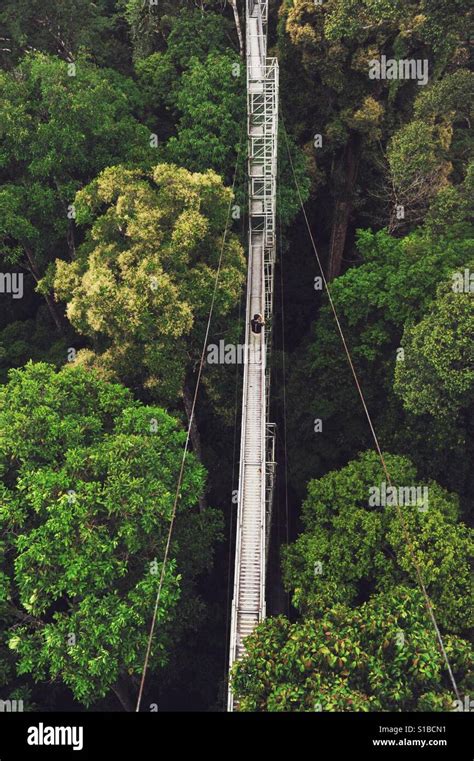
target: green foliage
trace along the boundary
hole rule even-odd
[[[425,3],[385,0],[326,0],[322,5],[309,0],[287,0],[282,4],[279,37],[282,77],[283,113],[300,141],[307,144],[314,163],[313,188],[317,192],[319,228],[325,237],[326,227],[338,225],[338,201],[356,209],[360,224],[383,226],[393,222],[395,204],[406,206],[405,227],[420,223],[430,201],[446,182],[451,169],[459,170],[459,157],[467,152],[469,118],[463,122],[469,110],[469,81],[462,15],[468,8],[467,0],[461,0],[455,10],[447,4]],[[421,89],[415,82],[403,80],[372,80],[369,76],[370,61],[379,60],[382,54],[388,58],[426,60],[429,64],[429,86]],[[313,149],[314,133],[322,134],[322,147]],[[392,139],[388,168],[381,158]],[[331,249],[331,256],[341,257],[343,252]],[[442,99],[449,90],[450,97]]]
[[[228,28],[226,21],[221,15],[211,12],[203,13],[199,10],[194,8],[185,9],[175,18],[171,20],[171,29],[166,41],[166,55],[177,72],[182,72],[188,68],[192,59],[197,58],[202,61],[212,52],[229,52],[229,42],[226,32]]]
[[[51,321],[47,316],[45,306],[38,310],[37,318],[22,321],[10,322],[0,333],[0,380],[6,383],[9,369],[23,366],[28,360],[39,361],[45,361],[58,367],[63,364],[67,355],[68,344],[65,337],[59,337],[55,338]]]
[[[473,88],[474,74],[468,70],[462,68],[447,75],[427,88],[422,90],[416,99],[414,105],[414,115],[416,119],[425,120],[432,122],[441,122],[447,120],[454,121],[460,124],[471,118],[474,102]]]
[[[284,135],[284,125],[280,122],[278,141],[278,168],[277,191],[277,213],[278,221],[284,231],[295,220],[301,208],[301,203],[299,195],[296,190],[298,186],[303,204],[307,201],[310,195],[311,181],[309,173],[309,163],[306,153],[300,149],[291,135]]]
[[[120,4],[123,8],[123,14],[129,28],[133,49],[134,57],[139,58],[146,55],[152,51],[155,39],[159,31],[159,24],[158,7],[142,0],[120,0]]]
[[[246,641],[246,657],[236,663],[233,673],[233,689],[241,711],[344,712],[393,711],[448,711],[453,709],[453,697],[440,650],[428,620],[421,593],[416,590],[399,586],[389,592],[377,595],[353,611],[343,605],[331,604],[320,617],[292,624],[283,616],[266,619]],[[446,648],[461,690],[468,692],[473,680],[469,670],[472,663],[472,650],[467,642],[449,635],[446,639]]]
[[[156,121],[156,112],[160,111],[161,119],[159,124],[161,128],[161,122],[166,116],[166,110],[174,111],[173,107],[176,99],[176,87],[179,80],[179,75],[169,55],[165,52],[156,52],[136,62],[135,67],[138,85],[143,97],[145,115],[153,126]]]
[[[446,219],[444,215],[447,201],[440,202],[430,230],[418,230],[402,238],[395,238],[383,230],[376,233],[369,230],[357,231],[357,250],[363,261],[332,282],[331,292],[372,417],[389,432],[395,430],[403,412],[392,388],[397,351],[402,344],[404,324],[421,319],[435,301],[437,285],[455,269],[462,269],[472,256],[473,240],[471,225],[464,221],[468,205],[462,187],[450,195],[449,206],[453,216]],[[301,492],[310,477],[337,466],[370,444],[369,430],[329,304],[325,300],[311,333],[294,356],[289,382],[289,406],[290,466]],[[315,435],[312,420],[322,418],[323,432]],[[400,445],[411,453],[409,437],[404,436]],[[445,429],[433,444],[435,449],[446,434]],[[432,450],[427,458],[435,460]],[[451,228],[450,219],[457,222]],[[424,427],[420,433],[426,438]]]
[[[132,677],[141,673],[149,623],[155,600],[185,435],[175,420],[162,409],[134,402],[128,389],[105,382],[81,368],[65,368],[57,374],[49,365],[29,363],[25,369],[11,371],[9,383],[0,392],[2,501],[0,527],[3,545],[7,550],[2,562],[2,590],[7,609],[5,639],[16,658],[18,674],[31,674],[35,680],[61,680],[87,706],[109,693],[121,675]],[[171,557],[165,573],[152,652],[152,670],[165,665],[170,650],[185,627],[194,626],[202,605],[195,596],[193,579],[210,565],[212,544],[220,532],[220,520],[211,509],[178,527],[171,546]],[[178,506],[179,520],[195,507],[204,487],[205,469],[188,454]],[[176,608],[179,599],[190,617],[178,623],[182,612]]]
[[[182,73],[188,69],[192,60],[196,58],[202,62],[211,54],[231,53],[225,33],[226,25],[221,16],[213,13],[203,14],[196,9],[180,12],[177,16],[168,18],[170,28],[166,37],[166,49],[152,51],[149,46],[146,55],[142,45],[140,53],[136,55],[135,67],[139,78],[139,82],[147,98],[147,103],[152,111],[164,105],[173,107],[179,92],[179,80]],[[157,18],[157,9],[151,9],[151,17]]]
[[[136,60],[138,81],[144,100],[144,118],[163,143],[159,151],[161,160],[177,164],[193,171],[213,169],[221,175],[227,183],[232,184],[239,142],[243,143],[245,115],[245,72],[241,60],[229,45],[225,19],[214,13],[203,13],[195,9],[185,10],[170,20],[171,30],[166,37],[166,48]],[[244,165],[242,148],[241,169]]]
[[[162,160],[180,165],[191,171],[203,171],[214,169],[228,185],[232,183],[237,164],[236,194],[238,203],[244,208],[246,201],[243,179],[246,164],[245,147],[245,66],[234,50],[230,48],[225,19],[216,14],[185,11],[171,21],[171,30],[166,39],[166,48],[136,61],[138,80],[145,102],[144,117],[151,128],[159,134],[162,141],[159,151]],[[278,212],[283,227],[288,225],[299,211],[300,206],[287,153],[287,146],[281,128],[279,145]],[[305,155],[290,137],[288,140],[296,175],[303,199],[307,201],[310,183]],[[156,116],[157,109],[165,116],[157,123]],[[240,144],[240,159],[236,156]]]
[[[74,0],[4,0],[0,12],[2,32],[0,87],[0,256],[6,269],[25,270],[25,299],[7,300],[0,331],[0,512],[0,681],[4,694],[31,696],[32,679],[68,686],[79,701],[89,706],[124,682],[135,691],[158,580],[147,569],[162,554],[185,433],[162,408],[142,406],[148,400],[180,410],[199,362],[229,203],[245,208],[245,62],[239,58],[232,4],[216,0],[128,0],[85,2]],[[283,115],[298,183],[331,283],[333,298],[379,439],[396,483],[430,485],[429,511],[402,508],[439,622],[446,631],[459,632],[468,626],[468,530],[456,519],[473,501],[472,455],[473,333],[472,293],[452,292],[449,277],[472,265],[472,74],[468,71],[467,0],[284,0],[280,5],[277,45]],[[306,620],[293,625],[283,619],[267,620],[249,642],[249,657],[235,669],[242,710],[439,710],[450,710],[446,676],[416,585],[408,546],[395,507],[369,507],[368,489],[384,480],[378,461],[371,453],[352,460],[373,443],[327,298],[313,290],[314,261],[300,223],[290,228],[300,209],[281,124],[279,145],[278,218],[290,244],[284,274],[288,384],[288,442],[290,493],[302,494],[311,479],[304,509],[304,531],[285,556],[286,583]],[[219,512],[192,510],[204,492],[204,470],[191,455],[176,522],[152,657],[159,697],[194,679],[196,653],[205,672],[220,636],[219,603],[204,629],[205,606],[197,591],[198,576],[212,566],[212,547],[222,528]],[[198,412],[202,455],[212,474],[212,500],[229,493],[236,368],[205,365]],[[236,307],[242,299],[246,262],[236,234],[227,235],[209,341],[241,342],[242,330]],[[380,56],[429,60],[429,85],[369,79],[369,61]],[[466,691],[467,644],[447,634],[446,645],[458,680]],[[59,372],[41,364],[14,371],[30,360],[61,366],[74,345],[78,360]],[[177,645],[191,630],[197,637],[183,652]],[[68,324],[50,293],[67,302]],[[234,198],[230,190],[242,135]],[[279,386],[273,382],[274,413],[278,416]],[[395,219],[396,204],[404,205],[405,219]],[[138,404],[119,379],[141,396]],[[315,417],[322,419],[322,433],[314,432]],[[393,643],[402,629],[405,647]]]
[[[474,348],[472,338],[474,334],[474,292],[457,290],[457,282],[453,279],[438,289],[438,297],[431,309],[418,324],[406,327],[402,341],[405,353],[403,361],[396,364],[394,389],[402,398],[407,409],[417,414],[428,413],[444,417],[456,415],[460,409],[469,407],[474,401]],[[465,267],[456,276],[464,282]],[[468,273],[474,271],[474,262],[466,268]]]
[[[373,34],[370,30],[361,31],[361,7],[356,10],[351,3],[327,0],[323,7],[308,0],[296,0],[284,5],[285,29],[296,53],[302,55],[302,65],[307,72],[316,91],[314,98],[305,100],[300,106],[304,113],[313,108],[313,103],[318,101],[318,116],[312,124],[324,126],[322,159],[331,152],[344,147],[352,130],[370,143],[379,137],[385,109],[380,97],[380,92],[375,92],[367,73],[372,49],[370,45]],[[386,18],[386,25],[383,30],[388,36],[397,28]],[[342,24],[336,21],[338,14]]]
[[[427,487],[428,503],[422,507],[410,503],[378,505],[371,504],[372,489],[381,488],[386,479],[377,454],[369,451],[340,470],[310,482],[302,516],[305,529],[293,545],[284,552],[284,576],[286,588],[293,592],[293,604],[307,614],[319,616],[334,602],[355,604],[373,591],[387,591],[399,584],[417,584],[417,578],[413,560],[415,556],[440,623],[450,631],[461,631],[472,625],[471,610],[464,604],[469,595],[469,560],[473,546],[468,529],[462,524],[457,524],[458,502],[456,496],[448,493],[434,482],[420,484],[414,467],[406,457],[383,455],[394,487],[413,488],[417,486]],[[411,538],[411,548],[407,542],[406,531]]]
[[[10,262],[22,262],[37,278],[43,274],[46,264],[57,256],[74,250],[74,230],[70,208],[77,190],[108,165],[123,162],[149,164],[154,151],[149,146],[149,131],[137,122],[132,114],[140,99],[139,92],[132,81],[111,70],[99,69],[82,58],[76,62],[76,76],[69,76],[67,63],[51,56],[36,54],[27,56],[15,71],[0,74],[0,177],[3,183],[0,192],[0,253]]]
[[[215,279],[231,195],[214,172],[192,174],[173,165],[160,164],[149,173],[117,167],[106,170],[77,196],[78,223],[90,226],[89,236],[72,263],[57,261],[54,285],[57,295],[68,302],[67,315],[78,331],[94,339],[100,366],[130,383],[142,382],[163,400],[174,402],[180,394],[187,368],[200,354],[206,321],[214,291]],[[215,300],[215,320],[228,316],[238,301],[244,277],[245,262],[240,244],[234,235],[228,235],[224,246],[219,285]]]
[[[71,62],[82,50],[92,54],[103,63],[106,52],[120,54],[123,50],[111,36],[113,28],[113,18],[106,13],[109,3],[105,0],[86,2],[82,0],[48,0],[47,4],[40,0],[4,0],[0,14],[0,24],[4,35],[2,48],[8,46],[3,55],[6,62],[15,63],[24,52],[35,50],[58,55]]]
[[[151,4],[142,0],[119,0],[119,4],[123,7],[123,15],[129,27],[135,61],[139,63],[143,59],[155,53],[161,42],[160,38],[169,34],[170,44],[174,49],[176,62],[184,62],[186,58],[196,54],[201,45],[205,44],[209,50],[217,47],[216,42],[225,40],[226,19],[213,12],[222,8],[219,0],[202,0],[198,10],[191,0],[162,0],[158,3]],[[173,44],[177,36],[180,40],[177,45]]]
[[[321,16],[324,21],[325,36],[330,40],[337,41],[346,36],[362,43],[368,39],[374,39],[380,42],[388,32],[400,35],[393,45],[401,42],[430,45],[435,53],[443,59],[448,51],[453,52],[463,31],[463,13],[469,9],[467,0],[456,0],[452,3],[435,0],[428,0],[421,4],[415,0],[326,0]],[[294,4],[297,13],[309,9],[310,0],[295,0]]]
[[[443,165],[441,152],[448,147],[447,142],[450,138],[449,132],[443,145],[433,126],[423,120],[415,120],[408,123],[404,129],[396,133],[391,143],[388,156],[390,165],[391,174],[398,194],[402,193],[406,186],[417,181],[420,176],[430,177],[435,173],[442,181],[448,170]],[[431,189],[433,196],[439,188],[435,187]]]
[[[470,162],[467,166],[463,182],[455,186],[447,186],[440,191],[432,202],[425,221],[425,227],[432,237],[441,236],[447,236],[452,239],[457,239],[462,246],[463,239],[467,241],[466,257],[469,256],[469,252],[473,250],[472,240],[474,236],[472,219],[474,190],[474,162]]]
[[[378,314],[383,321],[400,326],[410,319],[425,313],[435,300],[437,286],[453,268],[461,265],[472,249],[473,238],[459,239],[448,231],[445,237],[433,237],[420,230],[401,239],[391,237],[385,231],[375,232],[358,230],[357,246],[363,262],[359,267],[350,270],[333,284],[332,290],[349,324],[361,326],[368,321],[373,324]]]
[[[202,171],[213,169],[224,177],[228,182],[232,182],[235,166],[235,158],[240,144],[244,144],[243,126],[245,118],[245,91],[242,84],[245,73],[242,65],[236,55],[220,54],[213,52],[202,62],[197,58],[190,58],[187,69],[180,78],[175,100],[175,107],[179,115],[177,127],[177,136],[170,138],[164,149],[164,156],[166,160],[184,167],[192,171]],[[233,72],[239,72],[236,77]]]
[[[390,141],[387,152],[391,185],[394,203],[403,205],[405,222],[398,225],[416,222],[423,219],[432,201],[448,183],[448,178],[462,179],[467,162],[472,158],[472,147],[467,128],[473,116],[473,75],[465,69],[459,69],[421,91],[414,103],[414,118],[395,133]]]

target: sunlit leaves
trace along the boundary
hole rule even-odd
[[[175,401],[181,390],[190,355],[196,357],[201,345],[203,324],[208,315],[214,292],[217,268],[222,248],[223,236],[232,195],[214,171],[193,174],[174,165],[158,164],[150,174],[119,167],[109,168],[77,195],[78,221],[91,225],[89,236],[72,263],[57,261],[55,288],[57,295],[68,302],[67,314],[73,325],[81,332],[93,338],[99,349],[98,364],[115,372],[118,377],[143,383],[162,399]],[[239,300],[245,265],[241,247],[234,235],[229,234],[224,245],[219,285],[215,295],[214,312],[215,320],[228,315]]]

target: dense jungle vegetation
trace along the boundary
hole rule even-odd
[[[0,248],[3,290],[0,304],[0,699],[23,699],[26,710],[134,710],[220,254],[222,264],[209,341],[243,342],[246,268],[246,113],[243,3],[224,0],[3,0],[0,9]],[[242,711],[440,711],[453,709],[451,682],[418,583],[413,553],[421,570],[461,696],[472,695],[472,509],[474,501],[474,366],[473,87],[469,45],[472,11],[465,0],[269,0],[270,51],[280,64],[279,236],[272,355],[272,415],[278,426],[278,481],[271,542],[268,617],[247,641],[248,656],[234,668],[234,687]],[[237,476],[241,366],[205,364],[161,598],[143,710],[224,710]],[[368,495],[385,477],[320,276],[290,167],[294,169],[333,298],[393,484],[429,490],[427,509],[409,506],[371,505]],[[429,80],[370,78],[370,61],[381,56],[427,62]],[[21,295],[4,287],[21,275]],[[230,208],[235,209],[229,234],[222,240]]]

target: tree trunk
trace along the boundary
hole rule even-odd
[[[112,685],[112,690],[118,699],[122,706],[126,712],[133,712],[135,709],[135,705],[132,699],[130,692],[130,686],[127,679],[121,675],[113,687]]]
[[[64,331],[60,316],[59,315],[56,306],[54,302],[49,294],[45,294],[44,297],[52,318],[57,328],[60,333],[64,333]]]
[[[194,412],[190,427],[190,438],[194,453],[200,462],[202,462],[202,449],[200,436],[196,421],[196,416]],[[184,383],[183,396],[184,405],[189,424],[191,419],[193,400],[193,394],[187,381]],[[205,497],[203,494],[199,499],[199,505],[200,511],[204,510],[207,506],[207,502]]]
[[[43,294],[52,318],[59,332],[64,334],[64,327],[57,309],[52,299],[49,294]],[[39,273],[32,252],[28,247],[24,246],[24,248],[28,261],[30,271],[37,284],[40,278]]]
[[[239,41],[240,56],[243,58],[244,54],[243,36],[240,21],[239,14],[237,6],[237,0],[229,0],[232,7],[233,11],[236,28]]]
[[[328,281],[332,280],[340,274],[343,255],[348,226],[352,205],[349,199],[338,199],[335,203],[333,221],[331,235],[330,252],[328,270]]]
[[[67,243],[71,260],[75,258],[75,248],[74,225],[72,220],[70,220],[68,225],[67,236]]]
[[[332,280],[340,274],[347,233],[348,226],[353,206],[353,194],[358,172],[361,145],[359,136],[351,135],[345,149],[342,164],[342,171],[341,184],[336,196],[332,228],[328,269],[328,280]]]

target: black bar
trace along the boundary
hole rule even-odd
[[[267,759],[273,745],[280,751],[289,745],[295,756],[305,752],[311,760],[348,758],[427,759],[448,759],[458,761],[472,761],[473,756],[470,739],[472,735],[471,713],[361,714],[280,714],[173,713],[157,712],[136,714],[110,713],[0,713],[0,761],[21,761],[32,758],[91,759],[159,759],[171,753],[179,758],[188,748],[191,757],[197,758],[202,754],[224,757],[246,749],[253,759],[259,753]],[[70,746],[32,745],[27,743],[28,736],[33,741],[65,740],[77,744],[77,751]]]

